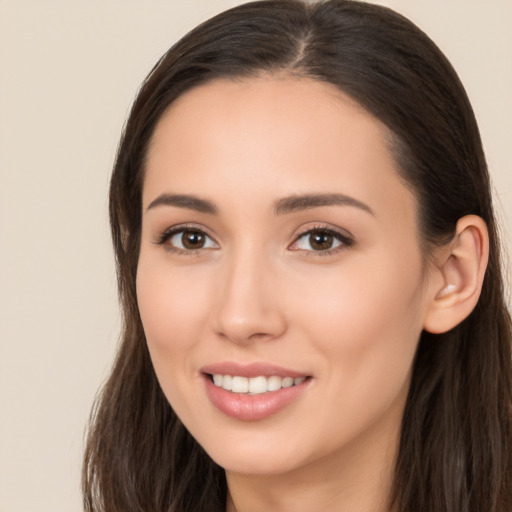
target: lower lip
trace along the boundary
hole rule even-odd
[[[300,384],[274,391],[255,395],[244,394],[227,391],[213,383],[209,375],[205,375],[205,379],[207,396],[216,408],[226,415],[244,421],[254,421],[263,419],[275,414],[283,409],[299,398],[304,391],[311,379],[307,379]]]

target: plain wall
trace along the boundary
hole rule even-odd
[[[140,83],[161,54],[184,32],[214,13],[244,2],[223,0],[0,0],[0,461],[0,512],[80,512],[79,476],[84,429],[94,395],[108,371],[115,350],[119,322],[113,262],[107,223],[107,184],[121,128]],[[508,0],[390,0],[378,2],[403,12],[425,30],[450,58],[466,86],[477,115],[506,230],[512,233],[512,2]]]

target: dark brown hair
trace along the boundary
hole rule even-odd
[[[84,504],[87,512],[216,512],[225,510],[226,486],[223,470],[215,464],[185,429],[163,395],[152,367],[137,306],[135,284],[141,230],[141,193],[145,155],[157,121],[172,102],[185,91],[216,78],[243,78],[265,73],[283,72],[334,84],[383,122],[393,134],[393,150],[401,175],[414,191],[419,204],[422,237],[427,247],[452,237],[457,220],[468,213],[481,216],[487,224],[490,238],[490,258],[480,299],[470,317],[448,333],[436,335],[423,332],[416,355],[412,382],[404,414],[392,498],[399,512],[512,512],[512,412],[511,323],[504,298],[499,249],[490,192],[489,179],[477,125],[468,98],[454,70],[432,41],[408,20],[386,8],[351,0],[330,0],[309,5],[293,0],[265,0],[240,6],[216,16],[190,32],[163,56],[145,81],[132,108],[120,145],[110,187],[110,215],[124,321],[122,340],[110,378],[104,386],[92,415],[83,468]]]

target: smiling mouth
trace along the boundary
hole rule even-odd
[[[259,394],[274,392],[284,388],[289,388],[303,383],[308,377],[286,377],[274,376],[264,377],[266,376],[246,377],[233,375],[209,374],[210,380],[218,387],[230,392],[238,394],[258,395]]]

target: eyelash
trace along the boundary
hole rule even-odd
[[[217,244],[217,243],[204,229],[194,225],[187,224],[185,225],[174,226],[163,231],[157,238],[154,243],[158,245],[164,245],[177,234],[184,233],[188,231],[200,234],[211,240]],[[169,244],[165,246],[167,251],[173,252],[179,255],[197,255],[206,248],[192,249],[182,249]]]
[[[340,243],[338,246],[328,249],[322,250],[317,250],[294,249],[303,251],[308,257],[321,256],[328,256],[349,248],[354,245],[354,240],[348,235],[331,228],[324,225],[319,225],[308,229],[298,234],[290,246],[297,244],[303,238],[316,233],[331,236]],[[183,233],[188,231],[197,233],[206,237],[216,244],[218,243],[202,228],[197,225],[184,225],[174,226],[163,231],[157,238],[154,243],[158,245],[164,245],[177,234]],[[201,251],[209,248],[189,249],[184,249],[173,246],[169,244],[165,249],[180,255],[198,255]]]
[[[320,250],[303,250],[307,257],[322,256],[328,256],[350,248],[354,245],[354,240],[348,235],[325,225],[318,225],[299,233],[291,245],[298,243],[303,238],[316,233],[318,234],[331,236],[341,244],[330,249]]]

